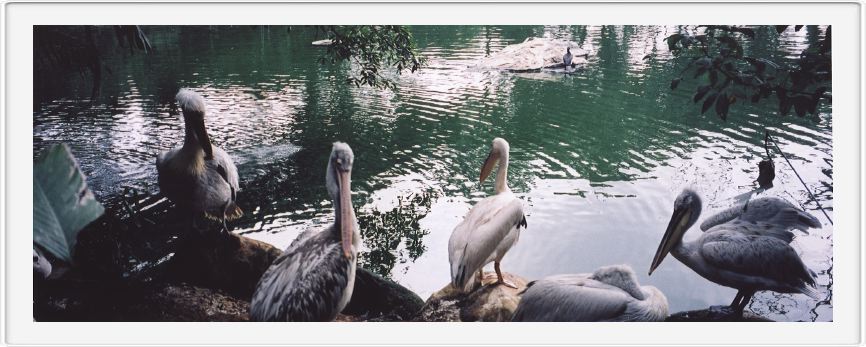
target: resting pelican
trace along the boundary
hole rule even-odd
[[[455,288],[468,291],[473,281],[472,275],[478,271],[479,279],[483,278],[483,266],[494,261],[494,267],[498,278],[498,282],[513,288],[517,286],[503,279],[500,269],[500,262],[504,255],[518,240],[520,228],[527,225],[521,201],[511,191],[506,183],[509,153],[509,145],[504,139],[494,138],[492,148],[481,170],[480,179],[482,183],[488,177],[496,163],[500,162],[495,181],[495,195],[482,200],[472,207],[463,221],[456,226],[449,239],[449,256],[452,284]]]
[[[652,262],[649,272],[650,276],[668,253],[672,253],[675,258],[708,280],[721,285],[737,289],[738,293],[730,305],[740,315],[756,291],[770,290],[782,293],[802,293],[816,299],[820,298],[815,283],[815,273],[806,267],[789,243],[794,236],[787,230],[793,228],[804,230],[808,227],[820,227],[819,223],[813,216],[795,209],[789,204],[770,198],[757,199],[743,207],[739,206],[722,212],[708,219],[701,227],[708,229],[696,241],[682,242],[683,235],[697,221],[702,209],[701,199],[694,191],[686,189],[675,200],[673,215]]]
[[[654,286],[640,286],[632,269],[626,265],[604,266],[592,273],[560,275],[549,277],[529,283],[522,295],[512,321],[558,322],[563,321],[663,321],[668,315],[668,302],[663,293]]]
[[[230,156],[223,150],[211,144],[205,128],[205,105],[204,98],[196,92],[182,88],[175,97],[182,110],[185,127],[185,138],[183,146],[161,153],[156,162],[160,191],[180,208],[191,212],[194,218],[201,215],[223,222],[223,232],[229,232],[224,221],[236,219],[244,214],[236,204],[236,194],[238,190],[238,172]]]
[[[572,53],[570,51],[570,47],[567,47],[567,51],[565,55],[563,56],[563,60],[566,70],[567,70],[571,67],[572,63],[573,57]]]
[[[331,321],[344,309],[351,297],[353,291],[360,235],[351,203],[350,176],[353,163],[353,152],[347,144],[338,142],[333,145],[326,173],[326,186],[333,201],[336,220],[332,225],[321,231],[308,230],[301,234],[268,269],[259,281],[250,305],[251,319],[258,321]]]

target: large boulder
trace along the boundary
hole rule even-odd
[[[223,236],[193,237],[184,239],[170,262],[167,270],[170,281],[190,283],[201,287],[218,289],[223,290],[239,298],[249,300],[255,290],[258,281],[274,260],[283,252],[268,243],[233,234],[221,235]]]
[[[452,322],[461,321],[467,322],[472,321],[510,321],[519,301],[519,295],[526,287],[527,281],[521,277],[508,273],[503,273],[503,277],[508,281],[516,285],[517,289],[496,283],[497,279],[496,274],[492,272],[485,272],[480,287],[476,286],[467,294],[455,289],[450,283],[438,291],[432,294],[416,317],[416,321],[448,321]]]
[[[411,319],[423,308],[424,302],[417,294],[393,281],[386,279],[365,269],[358,267],[356,271],[355,284],[351,300],[342,313],[346,315],[356,316],[368,321],[402,321]]]
[[[70,271],[60,266],[48,279],[34,278],[34,319],[40,321],[248,321],[249,301],[261,276],[282,252],[270,244],[233,234],[186,235],[178,239],[174,254],[168,261],[150,266],[146,273],[137,273],[132,276],[119,275],[117,270],[94,272],[80,266],[98,263],[94,261],[81,262]],[[422,299],[405,287],[358,267],[352,299],[337,321],[403,321],[414,317],[424,304]],[[100,249],[94,256],[82,259],[108,259]]]

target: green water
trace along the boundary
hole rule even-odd
[[[668,296],[672,312],[730,303],[736,291],[708,282],[669,256],[651,278],[645,275],[671,214],[674,199],[683,187],[693,187],[704,197],[704,217],[730,205],[733,197],[754,189],[764,129],[773,131],[781,148],[832,217],[832,108],[823,105],[818,118],[778,117],[774,105],[735,104],[726,123],[690,102],[696,83],[687,79],[673,92],[668,85],[685,65],[670,56],[664,38],[680,29],[675,27],[502,26],[412,27],[414,37],[429,65],[417,73],[398,76],[396,91],[349,87],[344,81],[352,66],[319,64],[323,49],[309,44],[322,36],[301,27],[144,27],[157,52],[151,55],[118,53],[106,63],[113,71],[104,79],[102,97],[90,108],[80,107],[91,91],[85,79],[70,75],[37,92],[34,113],[35,150],[57,141],[69,142],[98,197],[110,205],[119,201],[123,187],[156,193],[155,155],[182,143],[183,125],[173,107],[173,96],[181,86],[202,92],[209,106],[208,130],[213,142],[234,156],[242,178],[239,203],[247,215],[230,226],[238,233],[285,248],[304,228],[321,226],[334,220],[323,181],[326,161],[333,140],[349,142],[356,156],[353,174],[354,203],[362,225],[365,247],[361,261],[365,266],[388,275],[424,298],[450,281],[446,242],[452,230],[474,203],[492,193],[492,183],[478,184],[479,171],[494,136],[507,139],[511,146],[509,185],[524,201],[529,226],[503,261],[502,269],[530,279],[561,273],[589,272],[602,265],[624,263],[633,266],[643,284],[655,285]],[[790,168],[778,157],[776,187],[766,193],[800,204],[821,220],[824,228],[797,237],[792,244],[810,268],[819,274],[820,302],[802,295],[758,293],[749,309],[776,320],[832,321],[832,225],[818,210]],[[548,36],[574,40],[590,52],[587,65],[573,76],[547,72],[516,74],[472,68],[477,59],[532,36]],[[762,31],[745,52],[779,60],[792,58],[824,32],[805,29],[780,36]],[[698,237],[697,227],[684,238]]]

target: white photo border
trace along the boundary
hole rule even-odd
[[[548,2],[540,3],[379,2],[204,3],[200,2],[173,3],[159,2],[110,3],[12,2],[2,4],[2,75],[4,79],[0,103],[3,112],[0,169],[0,190],[4,194],[0,216],[4,254],[0,291],[3,309],[2,342],[9,344],[112,344],[156,345],[161,344],[233,345],[238,344],[343,344],[414,345],[480,344],[497,345],[534,344],[558,345],[569,344],[718,345],[751,344],[793,345],[862,344],[863,282],[862,161],[863,6],[861,2],[793,2],[743,1],[698,3],[673,1],[661,2]],[[405,24],[461,25],[474,24],[548,24],[625,25],[708,24],[748,25],[763,24],[816,24],[833,26],[834,66],[833,92],[834,222],[834,289],[833,322],[817,323],[411,323],[137,323],[33,322],[32,275],[24,259],[30,259],[32,219],[33,100],[33,25],[70,25],[74,24],[208,25]]]

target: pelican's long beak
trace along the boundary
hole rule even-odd
[[[482,167],[480,174],[480,181],[482,184],[492,171],[496,163],[499,158],[499,156],[495,154],[493,150],[491,150]]]
[[[205,154],[205,159],[209,160],[213,158],[213,151],[211,142],[205,128],[204,120],[202,117],[201,119],[192,121],[193,129],[200,144]]]
[[[350,171],[343,171],[339,169],[336,169],[339,185],[340,221],[342,248],[347,259],[351,259],[352,255],[352,248],[354,233],[354,228],[355,224],[353,216],[353,208],[351,202],[350,175]]]
[[[653,259],[649,272],[650,276],[656,268],[657,268],[665,257],[681,240],[687,226],[691,213],[690,209],[684,208],[676,208],[673,213],[666,230]]]

